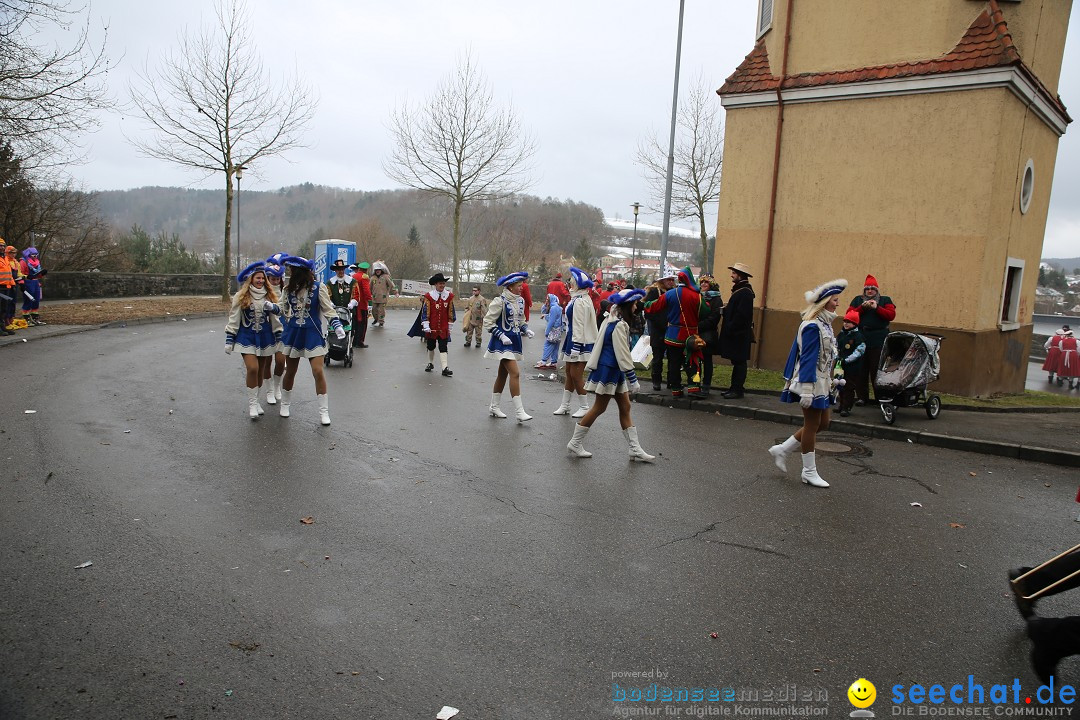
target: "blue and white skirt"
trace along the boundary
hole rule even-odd
[[[274,339],[274,334],[269,322],[262,324],[261,330],[255,331],[251,326],[241,326],[237,332],[234,348],[242,354],[247,354],[263,357],[272,356],[281,351],[282,344]]]
[[[620,393],[629,392],[630,388],[623,371],[617,367],[602,365],[591,371],[585,384],[585,390],[600,395],[615,395]]]
[[[500,361],[504,359],[511,359],[521,362],[523,355],[521,335],[507,331],[505,335],[511,339],[511,345],[505,345],[498,336],[492,333],[489,339],[488,345],[484,356],[496,358]]]
[[[288,358],[311,358],[325,355],[327,351],[326,340],[321,330],[316,329],[308,323],[301,327],[288,325],[284,328],[282,340],[282,351]]]

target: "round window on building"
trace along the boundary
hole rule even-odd
[[[1034,169],[1033,162],[1030,158],[1025,165],[1020,192],[1020,208],[1021,212],[1027,214],[1033,194],[1034,180]]]

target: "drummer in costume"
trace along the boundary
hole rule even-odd
[[[645,452],[639,443],[637,429],[632,423],[630,395],[637,393],[640,388],[631,355],[629,323],[635,313],[637,302],[646,296],[643,289],[628,289],[613,294],[608,298],[612,307],[599,330],[599,338],[590,356],[586,368],[589,372],[586,389],[596,394],[594,404],[575,426],[573,436],[567,446],[568,451],[577,457],[588,458],[593,454],[583,448],[583,441],[593,423],[604,412],[613,396],[619,411],[619,421],[628,443],[630,459],[651,462],[656,458]]]
[[[282,304],[284,326],[283,339],[283,348],[286,358],[286,368],[282,385],[283,389],[279,412],[280,417],[290,417],[291,394],[300,358],[308,358],[316,388],[321,424],[330,425],[328,399],[323,357],[326,353],[326,328],[332,329],[340,340],[346,335],[325,286],[314,278],[314,262],[301,257],[290,256],[283,262],[291,269]]]
[[[429,278],[429,283],[434,288],[422,297],[421,309],[416,321],[407,334],[411,337],[421,337],[425,339],[428,353],[428,361],[424,371],[431,372],[434,368],[434,354],[437,343],[438,347],[442,375],[448,377],[454,374],[448,366],[448,343],[456,316],[453,293],[445,288],[448,280],[441,272]]]
[[[578,418],[584,417],[588,409],[587,393],[585,388],[584,375],[585,367],[598,336],[595,307],[589,293],[594,283],[584,271],[571,266],[569,283],[571,299],[566,308],[566,320],[567,332],[562,345],[562,357],[565,363],[565,378],[562,402],[553,415],[568,415],[572,395],[576,392],[579,403],[578,409],[574,411],[571,417]]]
[[[260,384],[266,386],[266,402],[270,405],[275,405],[281,398],[281,386],[286,364],[286,358],[279,344],[272,365],[268,362],[263,373],[264,382]],[[283,262],[288,255],[284,253],[278,253],[266,259],[264,264],[267,280],[267,285],[275,294],[278,298],[282,297],[285,272]]]
[[[815,443],[817,433],[828,428],[830,421],[830,408],[835,400],[833,374],[837,356],[837,345],[832,325],[838,303],[838,296],[847,288],[847,280],[839,279],[824,284],[804,294],[808,305],[802,313],[802,321],[792,345],[784,372],[786,383],[781,395],[782,402],[800,402],[804,419],[803,427],[782,443],[772,446],[769,451],[779,469],[786,472],[786,456],[797,448],[801,449],[803,466],[801,477],[803,482],[814,487],[828,488],[829,484],[819,475],[816,466]]]
[[[490,416],[498,418],[507,418],[499,407],[502,392],[508,380],[518,423],[533,419],[525,412],[520,392],[520,382],[519,363],[522,358],[522,335],[532,338],[535,333],[529,329],[525,319],[525,305],[521,293],[522,284],[528,276],[528,272],[515,272],[498,279],[497,285],[502,288],[502,293],[491,301],[484,319],[483,328],[485,333],[490,335],[485,356],[499,359],[498,371],[489,408]]]
[[[256,262],[245,268],[236,278],[240,287],[233,297],[225,332],[225,352],[230,355],[236,348],[241,352],[245,367],[249,417],[254,420],[264,413],[258,397],[263,376],[268,370],[274,355],[281,347],[282,325],[277,316],[280,312],[277,293],[266,284],[266,272],[262,262]]]

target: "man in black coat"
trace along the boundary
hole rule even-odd
[[[755,294],[749,282],[752,275],[748,266],[741,262],[728,267],[731,271],[732,287],[728,302],[723,309],[723,319],[719,336],[719,354],[732,363],[731,387],[721,396],[727,399],[743,398],[745,381],[747,374],[747,363],[750,356],[750,347],[753,341],[753,303]]]
[[[663,376],[663,364],[666,352],[665,337],[667,326],[667,316],[662,313],[645,315],[652,352],[652,362],[650,366],[653,390],[658,392],[662,389],[661,384]],[[675,286],[677,281],[676,272],[669,271],[648,287],[642,305],[658,300],[660,296]]]

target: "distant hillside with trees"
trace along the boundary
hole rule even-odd
[[[305,184],[272,191],[242,191],[239,198],[240,254],[242,264],[282,251],[310,256],[316,239],[337,238],[357,242],[361,258],[383,258],[398,277],[423,277],[432,265],[447,265],[452,253],[452,205],[414,190],[359,191]],[[463,209],[461,248],[463,258],[487,261],[494,271],[521,268],[548,270],[557,266],[560,258],[570,257],[582,242],[597,249],[609,241],[601,209],[584,203],[523,195],[488,203],[475,203]],[[108,191],[95,194],[100,214],[122,245],[137,235],[140,248],[150,236],[206,258],[210,266],[222,251],[221,220],[224,200],[221,190],[150,187],[121,191]]]

